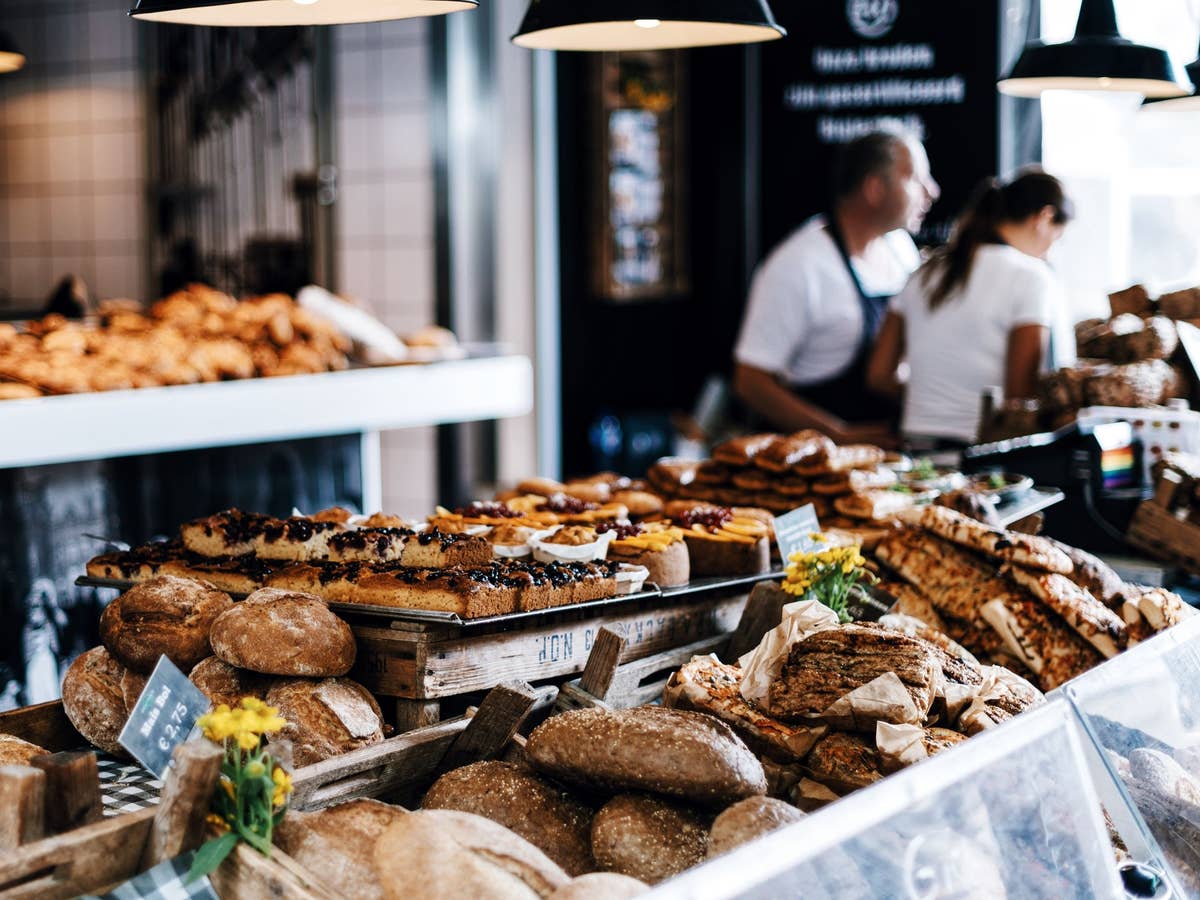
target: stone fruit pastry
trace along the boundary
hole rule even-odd
[[[683,530],[666,522],[635,524],[604,523],[596,528],[602,533],[612,533],[616,535],[608,547],[608,559],[645,567],[650,573],[647,580],[661,587],[678,586],[688,583],[691,573],[689,554]]]
[[[691,576],[718,575],[749,575],[770,571],[770,541],[773,531],[772,519],[765,511],[680,502],[667,504],[665,511],[671,522],[683,530],[689,555]]]

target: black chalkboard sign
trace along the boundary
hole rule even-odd
[[[942,196],[925,221],[918,244],[943,243],[976,182],[996,172],[999,162],[999,96],[995,85],[999,68],[1000,4],[995,0],[773,0],[772,9],[790,37],[763,46],[762,216],[764,251],[768,251],[810,216],[828,208],[829,174],[836,146],[877,127],[882,120],[896,121],[923,137]]]
[[[149,771],[160,779],[164,778],[170,766],[174,749],[189,738],[198,719],[207,712],[211,705],[209,699],[164,655],[159,660],[117,741]]]

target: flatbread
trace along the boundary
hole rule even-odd
[[[1009,574],[1017,584],[1029,591],[1058,615],[1083,638],[1108,659],[1115,656],[1128,645],[1128,631],[1124,622],[1100,601],[1063,575],[1031,572],[1020,568],[1013,568]]]
[[[899,516],[905,523],[924,528],[949,541],[997,560],[1024,566],[1036,570],[1068,575],[1073,572],[1073,564],[1069,557],[1045,538],[992,528],[954,510],[939,506],[928,506],[923,508],[904,512]]]

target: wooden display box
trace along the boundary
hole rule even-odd
[[[1130,524],[1127,535],[1129,542],[1153,557],[1173,563],[1193,575],[1200,575],[1200,525],[1178,517],[1171,511],[1181,486],[1179,477],[1170,471],[1163,474],[1153,498],[1140,503]]]

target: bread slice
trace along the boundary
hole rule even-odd
[[[128,581],[143,581],[162,573],[162,567],[167,563],[177,559],[186,554],[183,545],[178,541],[152,542],[124,551],[114,551],[94,557],[86,565],[86,571],[89,577]]]
[[[902,513],[900,517],[905,523],[918,526],[932,532],[940,537],[994,559],[1037,570],[1070,575],[1073,570],[1073,564],[1068,556],[1060,550],[1048,539],[990,527],[961,513],[942,506],[927,506]]]
[[[1128,645],[1128,631],[1123,621],[1107,607],[1088,592],[1062,575],[1032,572],[1015,567],[1008,573],[1017,584],[1028,590],[1057,614],[1072,628],[1108,659],[1115,656]]]
[[[183,553],[178,558],[167,561],[161,566],[161,573],[179,577],[207,581],[224,591],[235,594],[249,594],[265,586],[278,565],[274,563],[261,560],[251,554],[238,557],[205,557],[190,553]]]
[[[180,529],[182,541],[189,551],[208,557],[238,556],[254,552],[256,538],[268,522],[272,521],[270,517],[257,514],[245,513],[235,508],[183,524]]]
[[[350,596],[350,602],[390,607],[449,612],[468,618],[507,614],[517,611],[518,589],[501,582],[494,568],[437,570],[401,569],[385,573],[366,574],[358,579]]]

